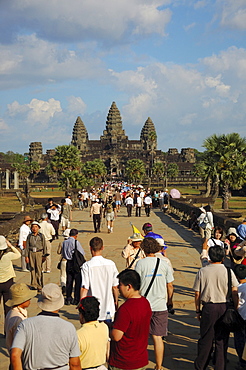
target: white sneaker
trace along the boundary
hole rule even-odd
[[[113,231],[113,227],[112,226],[110,230],[112,234]]]

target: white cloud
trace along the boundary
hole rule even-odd
[[[67,98],[68,104],[68,108],[66,109],[70,112],[73,112],[73,114],[84,114],[86,110],[86,106],[85,102],[80,97],[71,96]]]
[[[191,29],[192,29],[196,26],[196,22],[194,22],[186,26],[183,26],[183,27],[186,32],[190,30]]]
[[[198,9],[203,8],[208,5],[208,1],[206,0],[201,0],[196,2],[195,1],[194,8],[194,9]]]
[[[35,84],[45,84],[63,81],[69,79],[98,78],[102,75],[102,71],[106,71],[103,63],[95,53],[90,49],[90,45],[87,43],[87,49],[82,48],[75,51],[64,48],[56,44],[39,39],[34,33],[33,35],[18,36],[14,44],[6,45],[0,45],[0,77],[1,75],[0,89],[13,88]]]
[[[0,119],[0,130],[3,131],[7,130],[8,128],[7,124],[5,122],[1,117]]]
[[[217,0],[217,5],[219,9],[220,22],[222,26],[242,30],[246,30],[246,5],[245,0]]]
[[[1,21],[2,35],[3,39],[16,31],[16,25],[21,25],[26,29],[36,33],[40,36],[52,40],[65,40],[74,42],[85,40],[97,40],[108,44],[116,42],[125,42],[130,36],[135,35],[142,36],[154,33],[164,36],[165,29],[171,18],[171,10],[165,7],[171,2],[167,0],[90,0],[52,0],[33,1],[27,0],[13,0],[1,5],[4,11],[2,11],[3,16]]]
[[[21,105],[16,101],[8,105],[8,114],[12,117],[22,117],[27,124],[31,125],[38,124],[42,123],[42,125],[47,125],[52,118],[53,118],[56,113],[62,112],[60,102],[52,98],[47,101],[44,101],[36,99],[32,99],[30,103],[28,104]]]

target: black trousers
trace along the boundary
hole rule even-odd
[[[10,299],[10,288],[14,283],[13,278],[10,279],[5,282],[1,283],[0,284],[0,303],[2,298],[3,298],[4,314],[6,318],[7,313],[11,310],[11,307],[6,306],[6,302]]]
[[[75,283],[74,290],[74,299],[78,301],[80,300],[80,292],[82,279],[81,276],[81,272],[77,273],[73,271],[72,266],[73,268],[73,262],[69,260],[67,260],[66,269],[67,278],[66,283],[66,298],[68,301],[72,301],[72,295],[73,287],[73,283]]]
[[[101,217],[101,215],[99,214],[93,214],[93,221],[95,234],[98,231],[100,231]]]
[[[203,306],[200,324],[200,337],[198,341],[198,352],[197,357],[195,360],[195,370],[201,370],[206,369],[209,361],[212,350],[213,344],[213,340],[215,343],[215,370],[224,370],[226,367],[226,359],[228,344],[229,336],[229,332],[222,329],[221,325],[219,325],[218,321],[225,312],[226,310],[226,303],[208,303]]]
[[[132,206],[133,208],[132,204],[127,204],[127,213],[128,217],[131,217],[132,211]]]
[[[136,206],[136,217],[141,217],[141,207]]]
[[[150,215],[150,210],[151,206],[149,205],[145,205],[145,212],[147,217],[151,216]]]

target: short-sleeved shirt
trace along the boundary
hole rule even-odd
[[[78,357],[80,353],[76,331],[74,326],[70,323],[60,318],[59,315],[48,313],[48,316],[41,314],[35,317],[29,318],[21,322],[17,329],[17,331],[11,348],[18,348],[22,350],[23,368],[27,370],[36,369],[54,368],[60,366],[60,370],[69,370],[69,358]]]
[[[196,276],[194,284],[193,289],[201,294],[200,300],[205,303],[225,303],[227,295],[228,289],[228,275],[226,267],[222,264],[213,264],[213,263],[201,268],[198,272]],[[232,287],[238,287],[238,282],[233,271],[231,270],[232,283]]]
[[[112,287],[119,285],[118,284],[118,278],[117,280],[118,271],[114,262],[101,256],[93,256],[91,260],[84,263],[81,269],[82,279],[82,287],[88,290],[88,295],[94,296],[99,300],[100,304],[100,311],[98,320],[105,320],[108,311],[109,312],[112,317],[115,312],[115,308],[114,299],[112,291]]]
[[[147,296],[147,298],[150,303],[152,311],[163,311],[167,310],[167,289],[166,284],[170,283],[174,280],[172,270],[170,266],[164,261],[160,259],[160,262],[157,273],[152,286]],[[157,261],[157,257],[147,257],[137,262],[135,269],[140,275],[141,279],[141,286],[140,290],[142,295],[144,295],[149,285],[153,275]]]
[[[116,314],[113,328],[124,332],[124,334],[120,341],[111,341],[111,346],[109,364],[112,366],[122,369],[136,369],[144,367],[148,364],[148,354],[147,350],[150,321],[152,314],[149,302],[143,297],[139,298],[131,298],[121,305]]]
[[[81,368],[83,369],[100,366],[106,362],[106,358],[107,346],[109,338],[109,330],[107,325],[104,322],[92,321],[83,324],[81,328],[77,332],[78,340],[79,344],[79,348],[81,352],[80,358]]]
[[[244,240],[246,240],[246,226],[245,224],[241,224],[237,227],[237,231],[240,237]]]

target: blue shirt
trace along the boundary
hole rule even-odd
[[[75,248],[75,240],[73,237],[69,237],[68,239],[63,241],[62,246],[62,256],[67,260],[72,260],[73,256],[73,252]],[[84,256],[85,254],[85,253],[79,241],[77,241],[77,250],[83,254]]]
[[[246,225],[244,224],[242,224],[237,227],[237,231],[240,237],[244,240],[246,240]]]
[[[144,236],[146,237],[150,237],[157,240],[161,246],[162,246],[164,250],[168,248],[167,247],[162,236],[151,231],[149,232]]]

